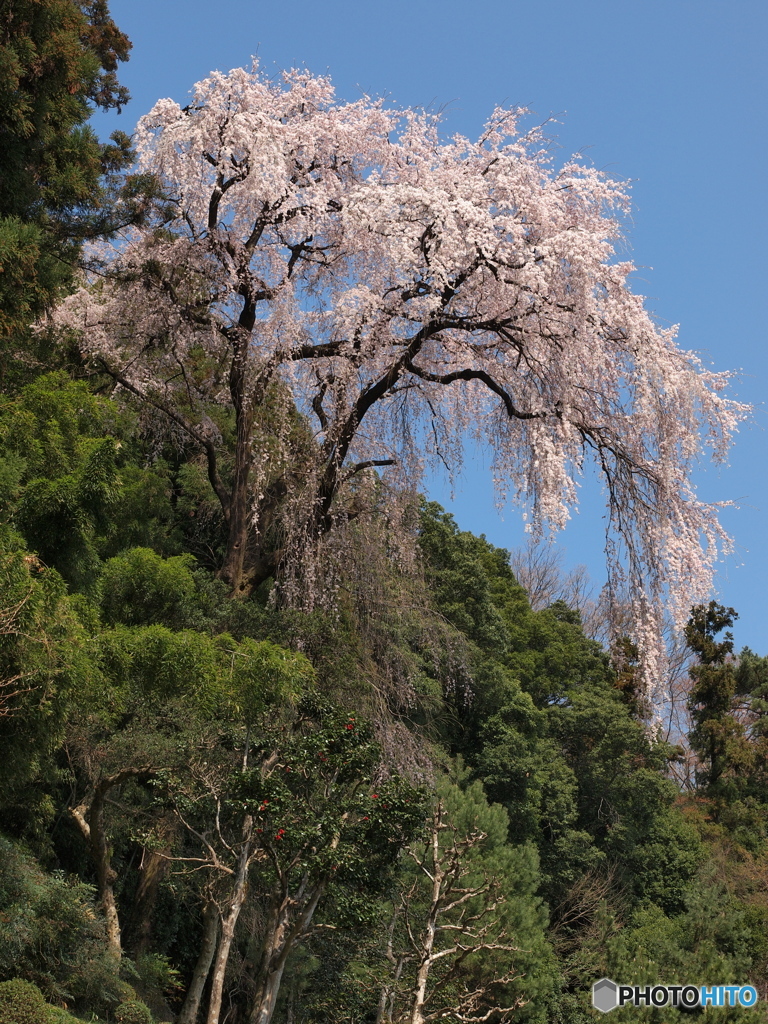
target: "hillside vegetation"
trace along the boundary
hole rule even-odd
[[[0,274],[0,998],[1,1024],[375,1024],[478,1023],[580,1024],[597,1019],[589,989],[603,975],[625,984],[751,984],[768,998],[768,658],[732,650],[733,610],[713,604],[693,607],[685,638],[687,660],[659,723],[649,700],[645,656],[628,633],[616,636],[617,608],[580,606],[561,582],[537,591],[524,561],[472,534],[386,469],[397,460],[348,456],[373,386],[362,388],[353,414],[342,416],[345,390],[326,365],[314,401],[301,404],[287,376],[268,379],[245,403],[241,367],[190,341],[171,376],[172,326],[153,326],[141,349],[163,362],[151,390],[88,349],[72,323],[45,319],[77,286],[102,301],[97,247],[89,249],[90,284],[78,274],[84,244],[151,227],[144,246],[171,246],[174,198],[154,172],[135,173],[129,138],[119,134],[102,146],[87,125],[91,110],[126,102],[115,71],[130,49],[101,0],[15,0],[2,10]],[[206,261],[167,277],[159,256],[119,278],[124,294],[183,308],[185,328],[211,327]],[[391,388],[409,372],[420,385],[486,382],[477,372],[437,374],[416,363],[417,350],[382,378]],[[615,1020],[670,1021],[682,1010],[615,1010]],[[625,450],[586,431],[602,457],[626,472]],[[765,1020],[764,1002],[751,1009],[716,1009],[722,1020]],[[660,485],[648,468],[644,484],[623,480],[640,503]],[[521,419],[502,385],[492,381],[491,394]],[[332,395],[340,432],[334,442],[328,427]],[[425,233],[420,245],[427,264],[438,252]],[[295,261],[312,251],[311,239],[295,246]],[[120,342],[137,341],[121,320]]]

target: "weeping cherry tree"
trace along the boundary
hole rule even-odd
[[[414,487],[424,469],[439,462],[455,473],[468,440],[488,446],[500,499],[524,506],[534,533],[564,527],[577,500],[576,482],[587,461],[595,460],[607,490],[609,579],[634,595],[635,633],[650,678],[658,668],[660,599],[671,597],[680,615],[708,593],[722,533],[715,507],[697,500],[690,472],[704,451],[721,461],[745,408],[722,395],[730,374],[712,372],[676,344],[674,330],[659,329],[627,282],[633,266],[615,257],[627,195],[622,186],[578,161],[555,169],[538,134],[519,134],[517,112],[495,109],[479,140],[441,137],[436,118],[414,110],[389,109],[380,101],[336,102],[330,80],[297,70],[269,80],[255,67],[211,75],[196,86],[187,107],[164,98],[140,121],[136,138],[140,171],[158,176],[166,200],[110,250],[101,250],[78,291],[60,305],[54,321],[79,337],[83,355],[199,452],[222,510],[228,542],[220,574],[240,597],[271,576],[288,580],[303,565],[301,597],[310,603],[322,580],[308,571],[314,550],[357,514],[379,471],[397,491]],[[233,425],[230,452],[222,443],[223,414]]]

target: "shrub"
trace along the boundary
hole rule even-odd
[[[92,887],[58,872],[46,873],[35,859],[17,845],[0,836],[0,981],[23,978],[34,983],[51,1002],[85,1001],[89,1007],[109,1006],[124,996],[124,989],[118,977],[116,965],[108,953],[102,916],[97,911]],[[5,1023],[0,1012],[0,1024]]]
[[[5,1024],[48,1024],[49,1020],[47,1006],[40,990],[32,983],[17,978],[0,983],[0,1020]]]
[[[144,548],[134,548],[109,560],[105,565],[101,579],[102,607],[105,618],[110,624],[147,625],[159,623],[175,629],[182,624],[184,616],[183,608],[193,600],[195,589],[191,568],[194,560],[189,554],[164,559],[151,550]]]
[[[122,1003],[115,1009],[114,1013],[115,1019],[118,1024],[153,1024],[152,1014],[146,1004],[137,1000],[131,1000]]]
[[[60,1007],[48,1006],[47,1011],[48,1015],[47,1020],[48,1024],[84,1024],[81,1020],[73,1016],[66,1010]]]

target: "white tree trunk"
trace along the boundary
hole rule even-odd
[[[238,918],[247,894],[248,882],[248,869],[250,864],[250,833],[252,822],[249,817],[244,824],[244,834],[249,836],[243,845],[238,862],[234,885],[226,913],[221,916],[221,933],[214,961],[210,999],[206,1024],[219,1024],[224,983],[228,960]]]

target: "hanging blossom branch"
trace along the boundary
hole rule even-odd
[[[275,82],[254,67],[211,76],[198,84],[188,107],[163,99],[138,124],[140,170],[156,174],[174,200],[125,236],[122,245],[55,311],[54,324],[80,338],[81,350],[138,401],[150,404],[183,431],[203,456],[226,519],[227,549],[219,572],[235,596],[247,596],[260,582],[308,567],[301,600],[313,603],[319,574],[309,566],[323,538],[345,526],[352,478],[379,469],[414,488],[426,467],[444,462],[457,473],[467,437],[490,447],[499,496],[525,506],[533,533],[564,528],[577,501],[576,479],[593,458],[608,488],[607,549],[611,589],[635,594],[633,631],[649,685],[662,677],[661,608],[667,601],[681,623],[691,605],[707,598],[718,553],[728,544],[714,505],[698,501],[690,476],[702,455],[722,461],[747,407],[723,396],[731,375],[710,371],[655,323],[627,282],[634,266],[616,259],[615,249],[629,201],[624,187],[576,160],[556,170],[536,133],[518,134],[519,112],[495,110],[479,139],[441,139],[436,119],[414,110],[389,110],[379,101],[337,102],[329,79],[294,70]],[[232,410],[236,438],[229,453],[204,427],[212,406]],[[313,443],[296,440],[297,415],[313,425]]]

